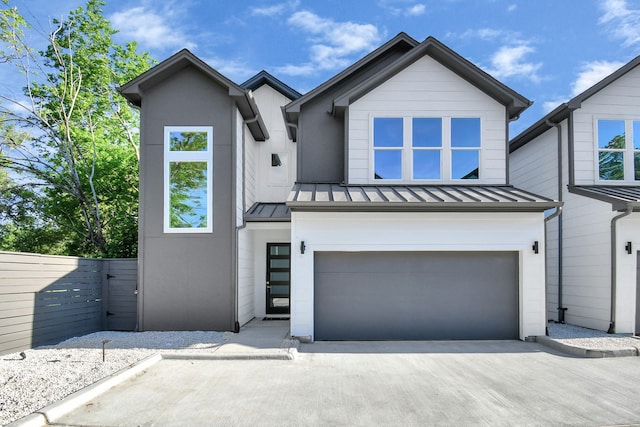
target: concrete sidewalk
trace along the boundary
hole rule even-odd
[[[253,359],[292,360],[295,356],[299,347],[299,341],[290,338],[290,324],[288,320],[270,320],[254,319],[241,328],[240,333],[224,333],[225,341],[212,355],[192,354],[185,353],[181,354],[163,354],[163,359],[207,359],[230,360]]]

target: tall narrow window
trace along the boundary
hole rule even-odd
[[[402,179],[403,135],[403,118],[374,118],[373,125],[374,170],[374,180],[383,179],[398,180]]]
[[[480,134],[480,118],[451,118],[451,179],[478,179],[479,177]]]
[[[634,172],[634,180],[640,181],[640,121],[633,121],[632,127],[633,135],[633,150]]]
[[[600,180],[625,180],[625,152],[626,145],[625,128],[625,120],[598,120],[598,170]]]
[[[168,233],[185,233],[212,232],[212,179],[213,127],[187,126],[184,127],[165,127],[164,194],[164,231]]]
[[[413,163],[412,179],[441,179],[441,156],[443,140],[442,135],[442,118],[412,118],[412,137]]]

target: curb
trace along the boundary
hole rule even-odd
[[[546,336],[536,336],[535,341],[540,344],[571,355],[584,358],[599,358],[622,357],[640,356],[639,349],[630,347],[617,349],[597,350],[573,346],[560,342]]]
[[[134,376],[160,361],[163,357],[159,354],[154,354],[99,381],[73,393],[61,400],[51,404],[29,415],[8,424],[6,427],[39,427],[48,425],[56,419],[70,412],[117,385]]]
[[[162,354],[162,359],[167,360],[295,360],[295,353],[286,349],[286,352],[273,353],[257,352],[253,354],[249,353],[240,353],[202,354]]]

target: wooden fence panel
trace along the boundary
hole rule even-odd
[[[129,321],[119,327],[135,329],[135,319],[132,328],[130,318],[136,319],[135,304],[135,284],[137,280],[137,260],[107,260],[6,252],[0,252],[0,355],[48,344],[52,344],[74,336],[82,335],[102,330],[105,326],[105,316],[109,308],[104,296],[107,286],[105,278],[114,276],[124,280],[129,288],[133,282],[134,294],[133,304],[129,295],[125,302],[116,304],[121,319],[125,318]],[[114,292],[114,302],[118,299],[121,287],[117,286]]]

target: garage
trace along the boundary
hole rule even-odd
[[[471,251],[463,252],[314,252],[314,340],[384,340],[519,339],[518,252]]]

